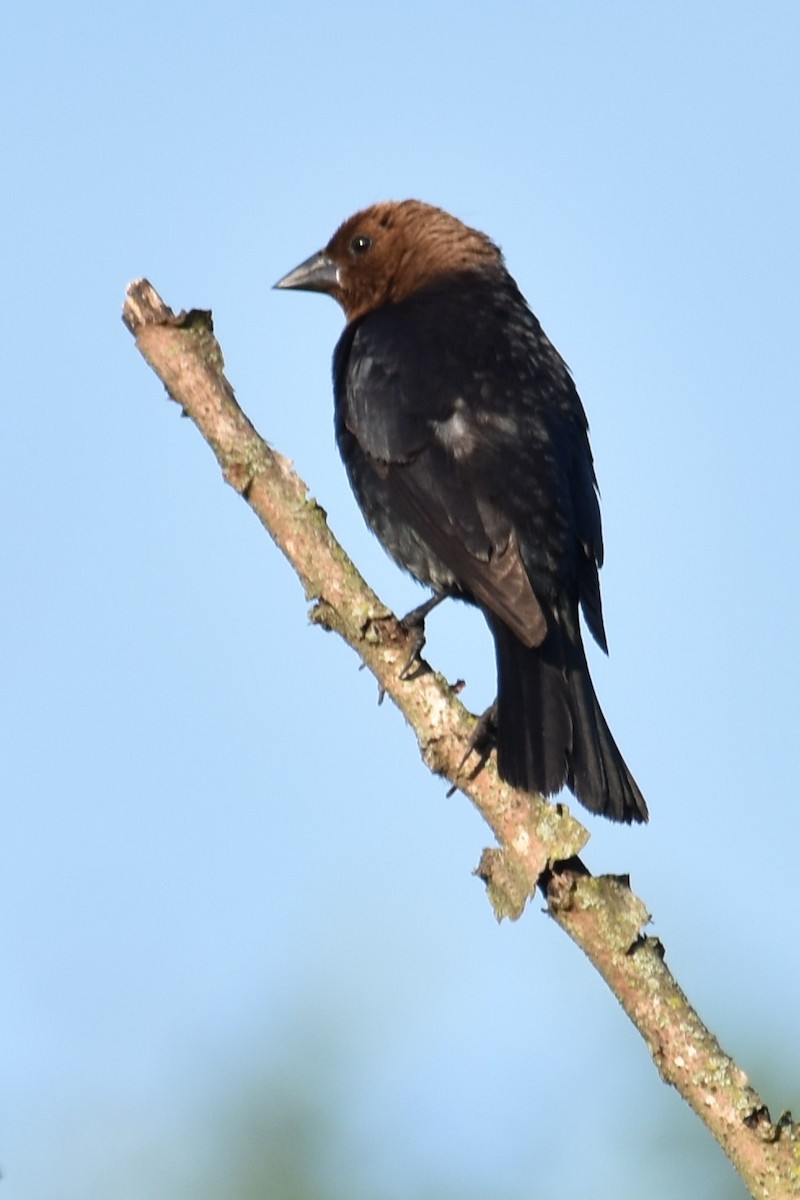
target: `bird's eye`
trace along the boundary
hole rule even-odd
[[[372,239],[368,236],[364,234],[358,234],[351,239],[350,248],[351,252],[355,255],[360,256],[366,253],[372,247]]]

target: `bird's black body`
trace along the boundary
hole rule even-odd
[[[481,252],[431,272],[381,305],[363,304],[344,331],[333,356],[336,438],[355,494],[368,523],[392,557],[422,583],[479,605],[495,639],[498,671],[498,768],[507,782],[550,795],[567,784],[589,809],[622,821],[646,820],[647,807],[610,733],[595,696],[581,641],[578,607],[595,639],[606,649],[598,575],[603,555],[601,521],[586,418],[570,373],[525,302],[493,245],[494,254]]]

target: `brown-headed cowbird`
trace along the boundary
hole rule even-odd
[[[578,607],[595,639],[606,650],[598,575],[603,556],[601,520],[586,417],[570,373],[521,295],[495,243],[440,209],[411,200],[375,204],[345,221],[325,247],[279,281],[277,287],[326,292],[341,304],[348,322],[334,352],[335,433],[348,476],[367,523],[396,562],[439,596],[452,594],[480,607],[497,646],[498,694],[495,716],[499,773],[508,783],[549,796],[567,785],[589,810],[626,822],[647,820],[647,806],[613,739],[593,690],[581,638]]]

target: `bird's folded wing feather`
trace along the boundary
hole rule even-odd
[[[491,445],[474,419],[468,400],[452,390],[432,388],[420,380],[417,360],[383,356],[363,335],[350,356],[341,389],[341,420],[382,483],[396,518],[405,521],[453,574],[462,589],[504,621],[527,646],[538,646],[547,634],[547,622],[525,566],[512,520],[494,504],[482,464],[491,456]],[[400,369],[398,361],[414,364],[410,369]]]

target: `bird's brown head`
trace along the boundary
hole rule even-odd
[[[277,288],[326,292],[338,301],[349,322],[385,304],[397,302],[443,277],[467,271],[502,269],[503,262],[501,252],[487,236],[440,209],[415,200],[382,202],[365,209],[346,220],[335,233],[326,247],[278,281]]]

